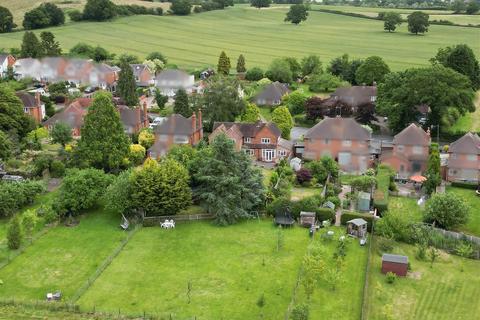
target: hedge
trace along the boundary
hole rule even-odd
[[[393,171],[390,167],[384,165],[380,165],[377,170],[377,188],[374,194],[373,199],[373,205],[380,213],[388,210],[388,202],[389,188],[392,177]]]
[[[317,221],[321,222],[327,220],[333,223],[335,218],[335,213],[332,209],[328,208],[318,208],[316,211],[316,217]]]
[[[451,186],[456,187],[468,189],[470,189],[474,190],[478,188],[478,183],[468,182],[453,182],[452,181]]]
[[[361,218],[367,221],[367,229],[370,233],[372,231],[372,227],[374,219],[375,218],[371,215],[348,211],[343,211],[342,214],[341,219],[341,223],[342,225],[346,225],[347,221],[349,221],[356,218]]]

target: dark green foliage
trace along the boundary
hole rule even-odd
[[[237,73],[242,73],[246,72],[245,59],[243,55],[241,53],[239,57],[238,57],[236,69]]]
[[[24,58],[39,58],[43,56],[43,49],[37,37],[33,32],[28,31],[24,33],[21,48],[21,57]]]
[[[263,78],[264,77],[264,73],[262,69],[258,67],[253,67],[255,68],[248,69],[247,73],[246,71],[245,79],[249,81],[257,81]]]
[[[474,92],[471,87],[471,83],[467,77],[458,73],[450,68],[446,68],[442,65],[435,65],[428,68],[408,69],[403,72],[395,72],[387,75],[384,82],[378,86],[378,95],[376,107],[377,111],[380,115],[388,115],[389,119],[389,126],[395,133],[400,131],[411,123],[415,121],[417,113],[415,106],[421,104],[425,104],[429,106],[431,110],[428,119],[428,124],[443,124],[443,129],[448,129],[451,123],[444,123],[442,119],[447,113],[449,108],[455,109],[461,114],[475,111],[473,102]]]
[[[105,201],[107,209],[123,214],[130,215],[133,211],[134,207],[133,206],[132,194],[133,194],[131,179],[132,175],[132,170],[122,171],[118,176],[116,176],[112,182],[108,187],[103,197]]]
[[[430,223],[434,223],[435,226],[447,229],[451,229],[466,223],[468,221],[470,209],[464,199],[452,193],[446,193],[444,194],[436,194],[432,196],[432,198],[427,201],[424,213],[424,221]]]
[[[384,25],[384,30],[388,31],[389,32],[395,31],[396,27],[400,25],[402,21],[401,15],[399,13],[395,12],[387,12],[383,15]]]
[[[265,74],[271,81],[278,81],[284,83],[288,83],[292,82],[293,76],[290,66],[290,64],[284,59],[278,58],[274,60],[273,60]]]
[[[59,41],[55,41],[55,37],[54,37],[53,33],[44,31],[40,35],[41,41],[41,45],[43,49],[43,54],[46,56],[57,56],[61,55],[62,51],[60,47]]]
[[[204,91],[204,95],[202,101],[204,116],[204,118],[209,122],[207,127],[212,128],[215,121],[233,121],[244,112],[246,103],[239,95],[238,89],[239,85],[238,81],[220,76],[209,77],[207,81],[207,85]]]
[[[43,28],[51,26],[56,26],[64,24],[65,18],[63,11],[54,4],[52,3],[45,3],[40,5],[40,6],[25,13],[23,23],[24,28],[28,30],[31,29],[36,29]]]
[[[304,77],[310,75],[310,74],[319,73],[322,71],[322,64],[319,57],[316,55],[308,55],[310,56],[303,57],[301,61],[302,74]]]
[[[108,0],[88,0],[84,8],[83,15],[83,20],[102,21],[109,20],[116,16],[116,9],[115,5],[112,1]]]
[[[147,159],[141,169],[135,171],[130,179],[131,183],[131,196],[134,207],[142,209],[147,216],[175,215],[179,211],[188,207],[191,203],[191,190],[188,184],[189,178],[187,169],[173,159],[165,159],[159,165],[154,159]]]
[[[66,175],[63,180],[59,190],[58,198],[55,204],[56,211],[63,216],[75,216],[80,214],[82,210],[90,209],[96,205],[110,183],[112,179],[101,170],[90,168],[81,170],[77,169],[73,169],[67,170]]]
[[[317,208],[316,211],[316,217],[318,221],[322,222],[327,220],[331,222],[331,223],[334,222],[335,218],[335,211],[329,208]]]
[[[15,94],[15,92],[6,86],[0,86],[0,131],[2,131],[9,134],[11,140],[13,136],[17,136],[21,139],[25,137],[30,131],[34,130],[35,126],[34,120],[23,112],[23,103]]]
[[[428,32],[429,22],[429,15],[420,11],[416,11],[407,16],[408,25],[408,31],[415,34]]]
[[[53,160],[50,164],[50,168],[49,168],[51,176],[51,177],[56,178],[60,178],[64,176],[65,172],[65,166],[62,161],[57,160]]]
[[[120,168],[125,158],[128,157],[129,149],[129,140],[125,132],[118,113],[113,103],[111,94],[104,92],[96,93],[93,103],[89,108],[84,120],[81,138],[78,144],[77,152],[81,159],[93,167],[103,169],[108,172]]]
[[[386,274],[386,278],[385,278],[387,283],[390,284],[394,284],[397,278],[396,274],[392,272],[387,272]]]
[[[468,4],[466,8],[466,13],[470,15],[473,15],[479,12],[480,10],[480,5],[477,1],[473,0],[471,0]]]
[[[57,26],[61,25],[65,23],[65,17],[64,13],[59,7],[52,3],[45,3],[40,6],[41,8],[42,6],[47,13],[50,19],[50,25],[48,26]]]
[[[287,95],[285,95],[282,102],[288,109],[292,115],[296,115],[301,114],[305,112],[305,103],[307,99],[307,96],[301,92],[297,90]]]
[[[161,61],[166,65],[168,61],[167,59],[162,53],[158,52],[151,52],[146,58],[146,60],[153,60],[157,59]]]
[[[173,0],[170,9],[174,15],[189,15],[191,12],[192,4],[190,0]]]
[[[290,10],[288,11],[284,20],[286,22],[290,22],[297,25],[301,22],[307,20],[308,14],[307,8],[305,5],[301,4],[295,4],[290,6]]]
[[[462,74],[467,76],[470,80],[474,89],[480,88],[480,70],[479,63],[473,51],[469,46],[464,44],[460,44],[452,47],[440,48],[437,53],[435,57],[430,60],[434,63],[439,63],[456,71]]]
[[[33,174],[36,176],[42,176],[44,172],[44,171],[49,169],[52,161],[53,161],[53,156],[50,154],[45,153],[41,153],[36,156],[35,157],[32,164],[33,164]]]
[[[67,83],[64,81],[59,82],[53,83],[48,86],[48,90],[50,95],[50,98],[55,101],[56,100],[60,98],[65,98],[68,94]]]
[[[71,129],[68,124],[66,124],[62,122],[57,122],[51,132],[51,134],[52,142],[61,144],[63,148],[68,143],[72,141],[72,136]]]
[[[175,99],[175,100],[173,109],[174,113],[179,114],[187,118],[191,116],[192,114],[192,110],[190,106],[188,97],[187,93],[184,89],[180,89],[176,92]]]
[[[371,232],[374,220],[373,216],[368,214],[364,214],[348,211],[343,211],[342,214],[341,219],[341,223],[342,225],[346,225],[347,221],[358,218],[361,218],[367,221],[367,232]]]
[[[75,9],[68,12],[68,16],[69,15],[71,21],[77,22],[83,20],[83,13],[80,11]]]
[[[452,182],[451,185],[452,187],[456,187],[468,189],[475,190],[478,188],[478,184],[477,183],[467,182]]]
[[[118,80],[117,91],[120,96],[124,102],[127,106],[132,107],[138,105],[138,97],[136,93],[136,85],[135,78],[133,74],[133,71],[129,64],[126,60],[121,60],[119,78]]]
[[[358,68],[363,64],[363,60],[355,59],[350,61],[348,54],[345,54],[340,57],[334,58],[336,59],[331,60],[330,64],[327,70],[330,73],[337,76],[353,85],[357,85],[358,84],[355,78],[356,73]]]
[[[440,170],[440,156],[438,146],[436,143],[432,143],[430,147],[430,152],[428,160],[426,174],[427,180],[423,186],[427,194],[430,195],[434,192],[437,186],[441,183]]]
[[[4,33],[11,32],[13,28],[17,27],[16,26],[16,25],[13,21],[13,16],[9,9],[5,7],[1,6],[0,7],[0,33]]]
[[[34,181],[28,181],[16,183],[8,183],[0,181],[0,217],[5,217],[10,216],[19,209],[26,205],[31,204],[36,196],[41,193],[45,191],[45,187],[42,182]]]
[[[12,217],[8,226],[7,233],[7,244],[9,249],[12,250],[16,250],[20,248],[22,241],[23,236],[21,228],[20,220],[19,215],[15,215],[17,216]]]
[[[0,162],[3,160],[7,160],[11,157],[13,149],[13,145],[10,139],[7,134],[6,134],[2,131],[0,131]]]
[[[231,66],[230,60],[229,58],[224,51],[222,51],[219,57],[217,68],[217,72],[221,75],[225,75],[225,76],[229,74]]]
[[[292,311],[290,317],[291,320],[308,320],[309,318],[309,306],[306,304],[299,304],[295,306]]]
[[[70,57],[71,56],[85,58],[90,58],[97,62],[101,62],[112,58],[114,54],[111,54],[105,49],[99,46],[95,47],[89,45],[84,43],[79,43],[71,48],[69,52]]]
[[[251,6],[258,8],[269,7],[272,2],[271,0],[251,0]]]
[[[168,102],[168,97],[163,95],[162,95],[161,91],[157,88],[155,91],[155,102],[156,102],[159,109],[162,110],[165,108],[165,104]]]
[[[384,61],[381,57],[377,56],[371,56],[366,59],[357,70],[355,76],[357,83],[361,84],[372,85],[374,82],[379,83],[383,82],[386,74],[390,73],[390,69],[388,65]]]
[[[385,165],[380,165],[377,170],[377,188],[373,196],[373,204],[376,209],[381,213],[388,210],[388,203],[389,189],[390,183],[393,179],[395,173],[393,169]]]
[[[210,213],[214,214],[216,219],[216,223],[223,225],[232,224],[243,218],[251,217],[258,208],[263,203],[264,188],[260,171],[252,165],[250,158],[242,151],[238,152],[234,150],[234,146],[232,141],[224,135],[218,135],[209,147],[199,152],[200,156],[196,158],[198,171],[194,176],[194,180],[197,185],[195,192],[203,207]]]

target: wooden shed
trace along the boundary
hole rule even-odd
[[[406,256],[390,254],[383,254],[382,259],[382,273],[385,274],[388,272],[392,272],[396,274],[398,276],[406,276],[408,271],[408,257]]]
[[[305,212],[301,211],[300,214],[300,224],[304,227],[310,227],[314,225],[315,225],[316,220],[316,216],[315,212]]]
[[[347,234],[354,237],[361,238],[365,238],[367,234],[367,221],[361,218],[358,218],[347,221]]]

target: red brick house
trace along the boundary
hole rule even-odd
[[[394,150],[382,153],[380,160],[381,162],[389,165],[396,170],[398,179],[407,179],[413,175],[423,174],[426,169],[429,153],[429,148],[431,140],[429,132],[425,132],[422,128],[412,123],[406,128],[393,137],[393,149]]]
[[[339,163],[341,170],[354,173],[364,173],[371,165],[370,152],[369,147],[371,136],[370,131],[363,127],[352,118],[346,118],[337,117],[333,118],[326,118],[307,131],[304,137],[304,150],[303,157],[308,160],[317,160],[324,156],[329,156]]]
[[[80,137],[85,115],[88,113],[88,109],[94,100],[90,98],[78,98],[72,102],[64,109],[45,121],[43,122],[43,126],[49,130],[52,130],[56,123],[62,122],[68,125],[72,128],[72,134],[74,138]],[[141,129],[149,126],[148,116],[146,103],[144,103],[142,107],[131,108],[123,105],[117,105],[117,109],[120,115],[120,118],[124,126],[124,129],[127,134],[133,134],[138,133]]]
[[[15,63],[16,60],[12,55],[8,54],[0,54],[0,78],[6,77],[7,75],[8,67],[13,67]]]
[[[193,146],[198,144],[203,138],[203,133],[202,114],[200,110],[198,113],[186,118],[179,114],[174,114],[170,116],[163,122],[156,126],[154,130],[155,138],[154,145],[148,150],[148,154],[150,157],[158,159],[167,154],[173,145],[180,144],[188,144]]]
[[[451,143],[448,151],[449,155],[448,160],[447,181],[469,181],[478,182],[480,175],[480,137],[475,133],[469,132],[459,139],[452,143]]]
[[[139,87],[147,87],[154,84],[155,74],[155,73],[150,70],[147,65],[143,64],[133,64],[129,65],[131,66],[134,76],[136,84]]]
[[[253,158],[258,161],[267,162],[276,162],[283,158],[289,158],[292,152],[293,144],[291,141],[281,138],[281,131],[273,122],[263,123],[265,122],[249,123],[221,122],[214,122],[213,131],[208,138],[211,143],[215,137],[220,134],[224,134],[234,141],[236,150],[243,150]]]
[[[24,106],[24,113],[28,114],[34,119],[36,123],[40,123],[46,116],[45,105],[40,98],[40,93],[37,92],[34,96],[26,92],[16,92],[17,97],[21,100]]]

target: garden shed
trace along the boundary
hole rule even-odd
[[[370,193],[363,192],[359,192],[358,195],[357,205],[357,209],[360,211],[366,211],[366,212],[370,211],[370,207],[371,197]]]
[[[382,273],[385,274],[388,272],[392,272],[398,276],[405,276],[407,275],[408,267],[408,256],[389,254],[383,254],[382,259]]]
[[[367,221],[361,218],[356,218],[351,220],[347,221],[347,234],[356,237],[361,238],[365,238],[367,233]]]
[[[316,220],[316,216],[315,212],[307,212],[301,211],[300,214],[300,224],[304,227],[310,227],[314,225],[315,225]]]

